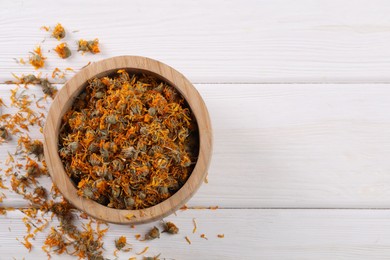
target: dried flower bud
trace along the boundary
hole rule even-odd
[[[94,193],[91,187],[87,186],[83,188],[82,193],[83,191],[83,196],[89,199],[94,199],[95,197]]]
[[[140,114],[141,110],[141,108],[138,104],[134,106],[132,106],[130,107],[131,111],[135,114]]]
[[[163,223],[164,225],[164,231],[162,232],[166,232],[170,234],[176,234],[180,231],[179,230],[175,224],[171,222],[165,222]]]
[[[43,156],[43,143],[37,140],[33,141],[33,142],[26,145],[26,148],[30,154],[33,154],[36,155],[40,160]]]
[[[93,153],[95,153],[99,151],[99,145],[96,143],[91,143],[88,148],[89,151]]]
[[[36,195],[38,197],[42,198],[46,198],[47,194],[47,192],[45,188],[41,186],[37,187],[34,190],[34,195]]]
[[[79,146],[78,142],[72,142],[68,144],[68,148],[72,153],[76,153],[77,149],[78,151]]]
[[[126,242],[126,237],[123,236],[119,237],[119,238],[115,240],[115,245],[118,250],[120,250],[125,247],[127,243]]]
[[[71,56],[71,52],[66,43],[62,43],[58,45],[57,45],[55,49],[54,49],[57,54],[58,54],[60,58],[65,59]]]
[[[99,156],[94,153],[90,155],[89,160],[90,164],[93,166],[97,166],[101,165],[102,162],[101,161],[99,157]]]
[[[54,97],[55,93],[56,95],[57,90],[56,88],[52,86],[50,82],[46,79],[41,79],[40,82],[41,87],[42,85],[42,90],[44,94],[51,96],[49,97]]]
[[[154,107],[150,107],[148,110],[149,115],[154,116],[156,115],[156,108]]]
[[[135,202],[133,198],[132,197],[128,197],[124,199],[124,202],[126,206],[126,209],[133,209]]]
[[[10,137],[9,136],[7,129],[6,130],[5,126],[1,126],[0,129],[0,137],[5,140],[6,140]]]
[[[140,134],[145,135],[149,134],[148,133],[148,131],[147,127],[143,126],[145,127],[141,127],[140,130]]]
[[[99,92],[101,91],[97,92],[96,92],[94,96],[95,98],[100,99],[104,97],[105,96],[104,92]]]
[[[112,186],[112,196],[116,198],[120,196],[121,190],[120,186],[119,185],[116,185]]]
[[[106,163],[109,159],[110,155],[108,150],[104,149],[100,149],[101,156]]]
[[[122,149],[122,152],[121,152],[123,156],[127,159],[132,159],[137,157],[137,153],[135,148],[132,146]]]
[[[162,169],[166,168],[166,167],[168,164],[168,160],[165,159],[165,158],[161,158],[157,160],[157,164],[156,167]]]
[[[146,194],[145,193],[141,191],[141,193],[140,191],[138,195],[141,200],[145,199],[146,198]]]
[[[158,238],[160,238],[160,232],[158,228],[154,226],[148,233],[148,234],[145,235],[145,239],[148,240],[152,240]]]
[[[167,192],[169,192],[167,187],[166,186],[162,186],[158,188],[160,194],[165,195],[169,193]]]
[[[103,83],[99,78],[93,78],[93,79],[88,81],[89,85],[96,90],[102,90],[106,89],[106,87]]]
[[[110,115],[105,118],[105,119],[108,124],[116,124],[117,122],[115,115]]]
[[[71,154],[71,151],[67,148],[69,147],[62,147],[59,151],[60,156],[62,157],[66,157]]]
[[[122,171],[124,169],[124,165],[122,161],[118,159],[116,159],[112,161],[113,170],[116,171]]]
[[[65,37],[66,33],[65,34],[65,29],[63,27],[60,23],[58,23],[53,30],[52,35],[52,36],[58,40],[59,40]]]
[[[94,54],[98,53],[100,52],[98,44],[100,44],[99,43],[98,39],[93,40],[91,41],[87,41],[82,39],[78,41],[78,51],[88,52],[86,51],[88,51]]]
[[[38,79],[35,75],[31,74],[24,76],[21,78],[21,83],[28,84],[32,83],[35,84],[40,83],[40,79]]]

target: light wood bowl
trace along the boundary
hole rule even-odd
[[[212,147],[212,132],[210,120],[208,112],[204,102],[198,92],[188,80],[180,73],[171,67],[158,61],[144,57],[134,56],[120,56],[107,59],[91,64],[80,71],[64,85],[55,98],[50,108],[45,126],[43,131],[44,137],[44,154],[48,169],[54,183],[66,199],[77,208],[98,219],[113,223],[124,224],[134,224],[145,223],[161,219],[177,210],[192,197],[204,180],[206,176],[211,157]],[[131,210],[115,209],[107,207],[96,202],[77,195],[77,190],[65,171],[58,153],[59,133],[63,115],[71,106],[74,100],[80,93],[86,85],[88,80],[94,77],[102,77],[111,74],[120,69],[126,69],[127,71],[137,73],[142,72],[146,74],[153,75],[166,82],[177,89],[187,101],[194,116],[197,122],[199,130],[199,154],[197,162],[190,176],[185,184],[173,195],[164,201],[152,207],[139,210]]]

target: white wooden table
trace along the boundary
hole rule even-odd
[[[134,230],[124,226],[112,225],[105,239],[106,257],[113,259],[114,239],[124,234],[135,249],[131,252],[118,254],[120,259],[126,259],[149,245],[149,256],[161,253],[162,258],[179,259],[390,259],[390,2],[385,0],[344,1],[340,0],[206,1],[106,1],[45,1],[1,0],[0,8],[0,97],[7,101],[12,85],[2,84],[13,78],[11,72],[19,75],[33,72],[31,66],[17,64],[12,58],[26,58],[35,44],[42,44],[49,61],[42,75],[50,75],[54,67],[79,69],[88,62],[118,55],[139,55],[154,58],[170,65],[183,73],[194,83],[206,102],[212,119],[215,139],[213,158],[209,174],[209,184],[203,186],[188,204],[189,207],[219,206],[218,210],[189,209],[168,217],[180,227],[180,235],[146,243],[134,240],[134,233],[143,233],[154,224],[138,226]],[[30,253],[15,238],[22,238],[26,230],[22,220],[23,214],[17,210],[0,217],[0,259],[41,259],[47,257],[41,249],[44,234],[39,234]],[[74,54],[69,60],[61,61],[51,49],[58,41],[49,37],[41,43],[47,33],[39,29],[43,25],[53,25],[60,21],[70,33],[66,40],[75,50],[75,41],[80,38],[100,38],[102,53],[94,56]],[[7,197],[1,205],[22,208],[28,203],[12,192],[4,191]],[[0,148],[1,158],[5,159],[7,150],[15,148],[12,142]],[[192,218],[197,219],[198,231],[192,235]],[[192,240],[191,246],[183,239],[186,235]],[[208,241],[198,237],[202,233],[206,234]],[[31,136],[43,138],[38,131]],[[216,238],[223,232],[226,238]]]

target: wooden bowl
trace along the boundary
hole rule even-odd
[[[43,132],[44,136],[44,154],[48,169],[54,183],[66,199],[77,208],[98,219],[113,223],[124,224],[134,224],[151,222],[162,218],[172,213],[177,210],[189,200],[200,186],[206,177],[212,150],[212,130],[209,115],[203,100],[197,91],[189,81],[179,72],[167,65],[155,60],[143,57],[135,56],[118,56],[93,63],[83,69],[67,82],[59,92],[51,105]],[[107,207],[96,202],[77,195],[77,190],[65,171],[61,160],[58,153],[59,131],[64,113],[69,110],[72,105],[74,100],[80,93],[86,85],[88,80],[94,77],[103,77],[111,74],[120,69],[125,69],[130,72],[147,74],[152,75],[168,83],[179,91],[186,100],[197,122],[199,130],[199,154],[197,162],[190,176],[184,185],[173,195],[164,201],[154,206],[145,209],[135,210],[116,209]]]

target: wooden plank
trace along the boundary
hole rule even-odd
[[[204,98],[210,113],[215,139],[213,156],[209,173],[209,184],[204,184],[190,201],[188,206],[208,206],[217,205],[228,208],[389,208],[390,204],[390,126],[390,87],[385,84],[300,84],[263,85],[259,84],[199,84],[195,86]],[[7,193],[8,198],[3,203],[8,206],[26,206],[25,202],[14,195]],[[15,144],[11,142],[9,146],[1,145],[0,156],[5,161],[7,149],[12,150]],[[9,91],[10,85],[1,85],[0,96],[4,99]],[[34,132],[33,136],[42,138],[39,132]],[[42,183],[50,187],[50,179]],[[31,86],[31,91],[39,91]]]
[[[161,224],[155,223],[137,226],[133,229],[126,226],[111,225],[104,241],[105,256],[113,260],[114,240],[123,234],[133,246],[132,252],[127,253],[119,252],[119,259],[126,259],[142,251],[146,245],[150,247],[147,256],[152,256],[161,253],[161,258],[171,259],[300,259],[387,259],[390,253],[390,210],[290,210],[228,209],[214,211],[206,210],[188,210],[171,216],[166,220],[173,221],[180,229],[180,234],[173,235],[162,234],[160,239],[147,242],[136,241],[134,237],[136,233],[144,234],[152,227]],[[17,211],[1,217],[0,226],[0,251],[9,258],[23,259],[47,258],[41,248],[46,234],[39,234],[33,242],[33,250],[29,253],[15,238],[22,240],[27,231],[22,221],[23,214]],[[197,223],[197,232],[193,235],[193,217]],[[189,237],[192,243],[190,246],[185,240],[185,236]],[[203,233],[207,236],[208,241],[199,237]],[[217,234],[224,234],[226,238],[217,238]],[[68,259],[64,256],[56,259]]]
[[[29,73],[33,71],[32,66],[16,64],[13,58],[27,57],[29,52],[45,38],[45,42],[41,44],[48,59],[47,67],[42,74],[50,74],[55,67],[72,67],[78,69],[89,61],[125,54],[148,56],[169,64],[183,73],[192,81],[197,83],[248,82],[256,83],[267,82],[390,82],[390,51],[388,47],[390,39],[390,2],[383,0],[342,1],[336,0],[297,1],[277,0],[273,1],[251,0],[246,2],[217,0],[217,1],[155,1],[126,2],[115,0],[103,3],[97,3],[74,1],[61,1],[55,4],[48,0],[44,0],[37,3],[16,0],[14,1],[2,1],[0,12],[0,83],[11,78],[10,72],[19,73]],[[74,33],[69,33],[65,40],[69,43],[74,54],[69,60],[63,61],[58,59],[52,49],[59,43],[38,28],[44,25],[53,25],[61,21],[69,32],[79,30]],[[76,54],[76,41],[80,38],[92,39],[97,37],[101,40],[102,54],[93,56]]]

